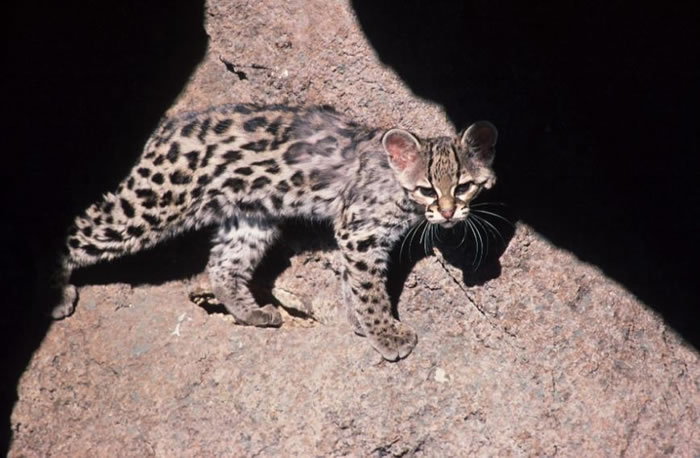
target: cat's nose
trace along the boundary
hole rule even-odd
[[[449,208],[451,209],[442,209],[441,208],[440,213],[445,219],[449,220],[454,214],[454,208]]]

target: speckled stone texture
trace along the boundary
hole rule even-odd
[[[287,264],[273,257],[266,261],[283,272],[274,279],[272,292],[284,305],[304,311],[308,318],[290,311],[281,330],[236,326],[231,317],[194,305],[188,294],[207,284],[204,274],[154,285],[105,284],[84,286],[75,316],[54,324],[20,381],[19,398],[12,416],[14,436],[10,456],[505,456],[697,456],[700,452],[698,356],[640,302],[597,270],[545,241],[525,225],[518,225],[498,263],[501,271],[486,282],[474,282],[449,260],[448,250],[420,259],[405,279],[398,303],[399,316],[419,332],[418,346],[406,360],[388,364],[343,321],[335,250],[320,245],[295,254]],[[211,0],[207,9],[210,51],[171,112],[234,101],[309,103],[329,103],[365,122],[388,127],[397,124],[433,135],[451,129],[440,110],[415,99],[394,73],[378,64],[347,3],[313,0],[230,2]],[[242,81],[223,61],[247,75]]]

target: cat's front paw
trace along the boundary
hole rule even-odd
[[[67,285],[62,290],[57,293],[58,297],[58,302],[56,306],[54,306],[51,312],[51,317],[57,320],[65,318],[69,316],[74,312],[78,297],[77,287],[71,285]]]
[[[394,319],[392,322],[377,329],[369,329],[367,333],[369,341],[375,349],[381,354],[383,358],[389,361],[394,361],[404,358],[410,354],[417,342],[417,333],[409,326]]]

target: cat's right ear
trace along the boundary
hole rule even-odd
[[[395,128],[386,132],[382,138],[382,144],[388,155],[391,164],[397,171],[402,172],[412,169],[420,162],[420,143],[416,136],[405,130]]]

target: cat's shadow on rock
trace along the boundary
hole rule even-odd
[[[77,286],[102,285],[114,283],[127,283],[133,286],[162,284],[169,281],[188,279],[206,270],[213,229],[210,228],[186,234],[150,249],[112,261],[82,268],[74,272],[71,282]],[[480,240],[471,232],[464,233],[460,228],[439,232],[439,238],[433,238],[434,245],[439,247],[445,261],[462,271],[464,283],[468,286],[480,285],[500,275],[501,269],[499,259],[513,235],[512,227],[496,220],[494,224],[500,235],[496,236],[493,232],[480,234]],[[281,237],[268,251],[256,270],[252,280],[251,291],[260,304],[271,303],[280,305],[270,292],[275,279],[291,266],[291,257],[308,252],[338,249],[330,224],[291,220],[283,224]],[[425,245],[409,233],[400,240],[392,251],[387,286],[392,305],[393,314],[398,317],[398,303],[407,279],[419,261],[432,255],[433,247]],[[205,302],[199,305],[209,313],[227,313],[223,306]]]

